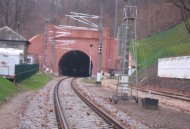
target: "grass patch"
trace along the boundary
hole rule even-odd
[[[4,101],[9,97],[13,96],[17,91],[17,88],[13,83],[2,77],[0,77],[0,102]]]
[[[143,68],[145,67],[143,62],[145,62],[147,67],[148,67],[156,63],[157,63],[158,58],[172,57],[179,56],[183,56],[190,55],[190,35],[186,29],[186,28],[183,22],[175,27],[167,31],[159,33],[143,39],[143,40],[137,42],[138,50],[137,59],[138,57],[138,66],[141,66],[139,67]],[[143,58],[143,54],[144,52],[144,56]]]
[[[25,89],[30,90],[37,90],[43,87],[48,82],[53,79],[53,76],[49,74],[45,74],[40,72],[26,79],[21,82],[20,81],[20,85]]]
[[[7,98],[11,97],[15,94],[24,89],[25,90],[37,90],[41,88],[48,82],[53,79],[53,75],[41,73],[40,72],[26,79],[18,84],[20,86],[18,86],[6,79],[2,77],[0,77],[0,102],[2,102],[7,100]]]
[[[91,79],[87,78],[83,78],[82,81],[86,83],[96,83],[96,78],[89,78]]]

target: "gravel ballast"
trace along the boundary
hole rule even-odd
[[[58,79],[53,79],[55,80],[50,81],[43,89],[39,90],[36,94],[30,101],[26,108],[25,112],[23,114],[20,119],[21,119],[19,126],[20,129],[40,129],[44,128],[49,129],[57,128],[56,118],[54,110],[53,97],[54,88],[56,83],[57,83]]]

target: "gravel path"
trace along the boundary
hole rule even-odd
[[[57,125],[56,118],[54,110],[53,97],[54,88],[56,83],[57,83],[58,79],[55,79],[51,81],[42,89],[31,99],[25,111],[21,117],[20,119],[21,119],[19,126],[20,129],[57,129]]]
[[[16,95],[16,96],[12,98],[6,103],[0,105],[0,129],[9,129],[18,128],[19,121],[19,117],[23,111],[24,109],[24,108],[28,102],[29,98],[32,94],[31,92],[22,92]]]

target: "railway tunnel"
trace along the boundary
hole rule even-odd
[[[89,68],[90,62],[89,64],[90,59],[88,55],[81,51],[75,50],[68,52],[62,56],[59,62],[59,74],[63,76],[81,77],[87,77],[89,76]],[[93,65],[90,66],[92,66],[90,70],[91,71],[90,73],[92,73],[92,69]],[[92,62],[91,63],[92,65]]]

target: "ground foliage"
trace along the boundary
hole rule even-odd
[[[46,74],[39,72],[34,75],[30,77],[19,83],[15,84],[12,82],[2,77],[0,77],[0,102],[6,101],[9,97],[11,97],[15,94],[19,92],[25,90],[23,91],[28,90],[35,90],[35,91],[41,88],[48,82],[54,78],[54,76],[49,74]]]

